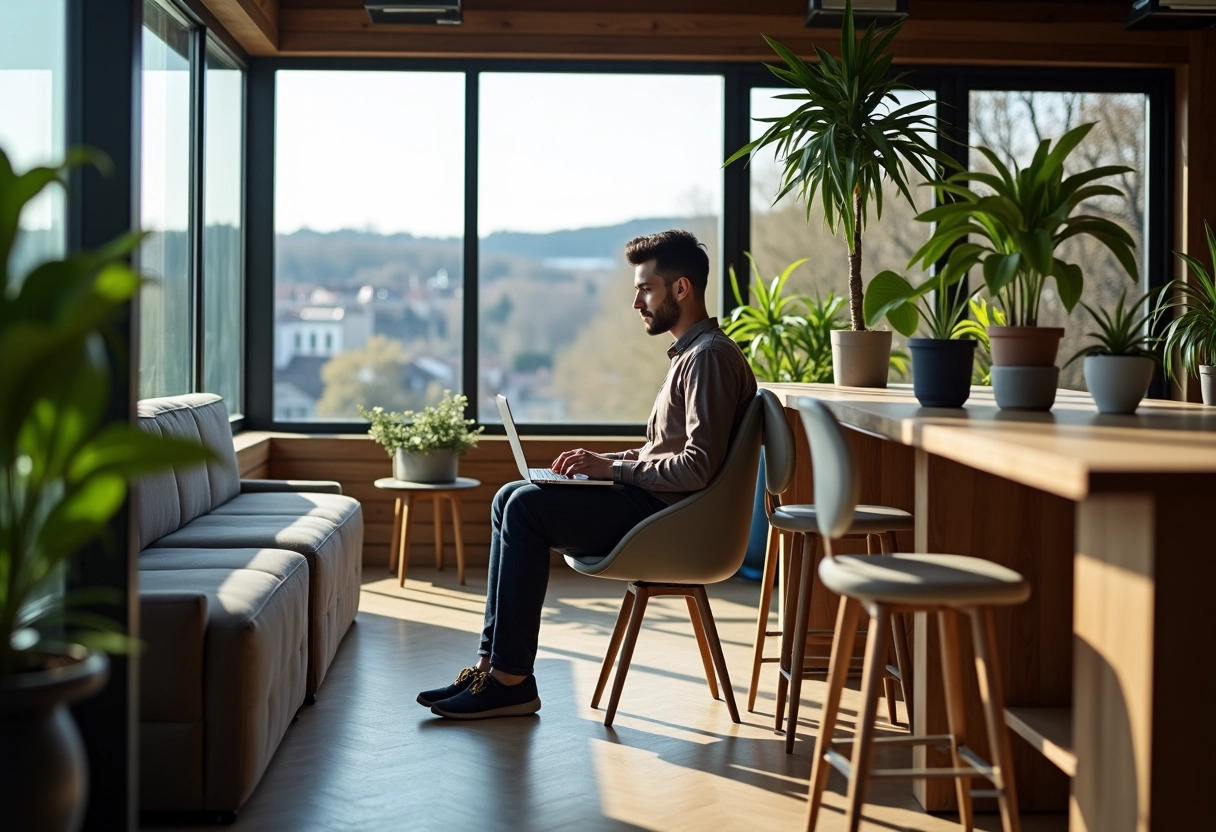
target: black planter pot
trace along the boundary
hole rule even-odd
[[[912,359],[914,395],[923,407],[957,408],[962,406],[969,398],[973,363],[976,344],[974,339],[945,340],[922,338],[909,338],[908,344]]]
[[[0,677],[0,772],[0,804],[3,808],[4,827],[29,832],[74,832],[81,827],[87,798],[87,766],[83,746],[67,704],[98,692],[108,678],[107,656],[74,645],[63,648],[60,655],[52,656],[52,665],[47,669]]]

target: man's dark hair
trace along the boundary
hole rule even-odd
[[[698,297],[703,298],[707,287],[709,270],[709,259],[704,244],[700,243],[691,232],[676,229],[634,238],[626,244],[626,255],[629,263],[636,266],[654,259],[656,272],[669,288],[679,277],[687,277]]]

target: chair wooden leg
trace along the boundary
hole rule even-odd
[[[390,554],[390,559],[388,569],[390,574],[396,571],[397,566],[398,546],[398,542],[400,538],[402,517],[402,497],[396,497],[394,504],[394,514],[392,531],[389,548]]]
[[[753,712],[755,704],[767,637],[771,602],[775,583],[782,533],[770,525],[768,532],[768,541],[760,590],[752,668],[747,703],[747,712]]]
[[[977,675],[981,699],[985,712],[990,749],[994,770],[994,784],[1000,792],[998,803],[1004,832],[1020,832],[1020,821],[1011,751],[1004,720],[1003,690],[990,608],[971,609],[971,618]]]
[[[714,672],[713,661],[710,654],[710,649],[694,597],[689,595],[685,597],[694,633],[702,660],[704,670],[712,698],[719,699],[717,680]]]
[[[399,543],[398,562],[398,571],[399,587],[403,587],[407,572],[410,547],[411,529],[411,524],[413,512],[413,494],[407,494],[402,509],[402,531]]]
[[[633,584],[636,597],[621,648],[621,653],[612,689],[604,722],[605,726],[612,726],[626,675],[630,664],[649,596],[647,588]]]
[[[892,626],[892,640],[898,669],[900,673],[900,685],[908,720],[909,733],[915,733],[912,722],[914,710],[913,703],[913,663],[910,647],[912,632],[912,614],[893,614],[891,618]],[[886,532],[882,538],[882,554],[891,554],[896,551],[897,541],[894,532]]]
[[[741,722],[734,696],[725,659],[705,588],[699,585],[694,588],[696,604],[713,659],[717,669],[724,696],[732,721],[737,724]]]
[[[870,612],[862,682],[862,704],[857,717],[858,721],[853,743],[848,788],[845,828],[850,832],[858,832],[869,779],[875,729],[874,725],[879,685],[885,671],[887,646],[886,636],[890,626],[890,613],[884,605],[876,605]]]
[[[826,759],[826,754],[831,745],[843,689],[852,663],[852,653],[860,611],[860,604],[852,599],[841,598],[839,605],[830,657],[827,681],[827,691],[823,706],[818,738],[813,756],[809,784],[807,831],[814,832],[830,767]]]
[[[941,611],[937,614],[945,700],[949,730],[951,735],[951,749],[952,765],[956,768],[962,768],[966,766],[958,752],[959,747],[966,744],[965,694],[961,675],[957,613],[953,611]],[[955,777],[960,819],[964,832],[970,832],[973,828],[973,812],[970,794],[971,778],[967,777]]]
[[[791,611],[796,609],[798,581],[791,576],[800,575],[806,536],[798,534],[793,536],[788,558],[781,562],[782,574],[781,608],[779,612],[782,633],[779,665],[782,670],[778,675],[778,679],[774,717],[774,730],[779,733],[782,729],[789,684],[789,680],[793,673],[791,662],[794,616]]]
[[[601,669],[591,704],[592,708],[598,708],[606,684],[617,655],[634,603],[634,593],[631,585],[626,590],[603,663]]]
[[[462,532],[462,519],[460,511],[460,498],[454,494],[447,497],[451,507],[453,522],[454,543],[456,554],[458,583],[463,586],[466,582],[465,575],[465,563]]]
[[[790,677],[788,708],[786,723],[785,749],[787,754],[792,753],[797,730],[797,723],[800,700],[801,687],[804,675],[807,632],[808,634],[815,558],[811,535],[805,535],[796,602],[795,624],[792,632],[789,669]]]

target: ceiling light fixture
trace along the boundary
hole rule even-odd
[[[373,23],[404,24],[422,24],[461,25],[462,19],[461,0],[388,0],[365,0],[365,7]]]
[[[864,27],[873,21],[884,27],[907,17],[907,0],[853,0],[852,6],[855,24]],[[839,27],[843,20],[846,0],[809,0],[805,22],[805,26]]]

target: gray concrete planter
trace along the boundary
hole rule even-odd
[[[1201,387],[1202,400],[1205,405],[1216,405],[1216,365],[1200,365],[1199,370],[1199,375]]]
[[[1099,355],[1085,356],[1083,370],[1087,388],[1094,399],[1098,412],[1110,414],[1133,414],[1146,393],[1152,378],[1154,363],[1152,359],[1144,356],[1124,355]]]
[[[1059,375],[1059,368],[1055,366],[993,366],[991,370],[994,395],[998,408],[1009,410],[1021,410],[1044,411],[1050,410],[1054,403]]]
[[[891,331],[866,330],[862,331],[844,330],[832,330],[831,335],[834,381],[837,386],[886,388],[889,370],[892,335]]]
[[[453,449],[444,448],[425,453],[400,450],[395,451],[393,457],[393,475],[395,479],[420,483],[444,483],[456,481],[457,477],[459,454]]]

